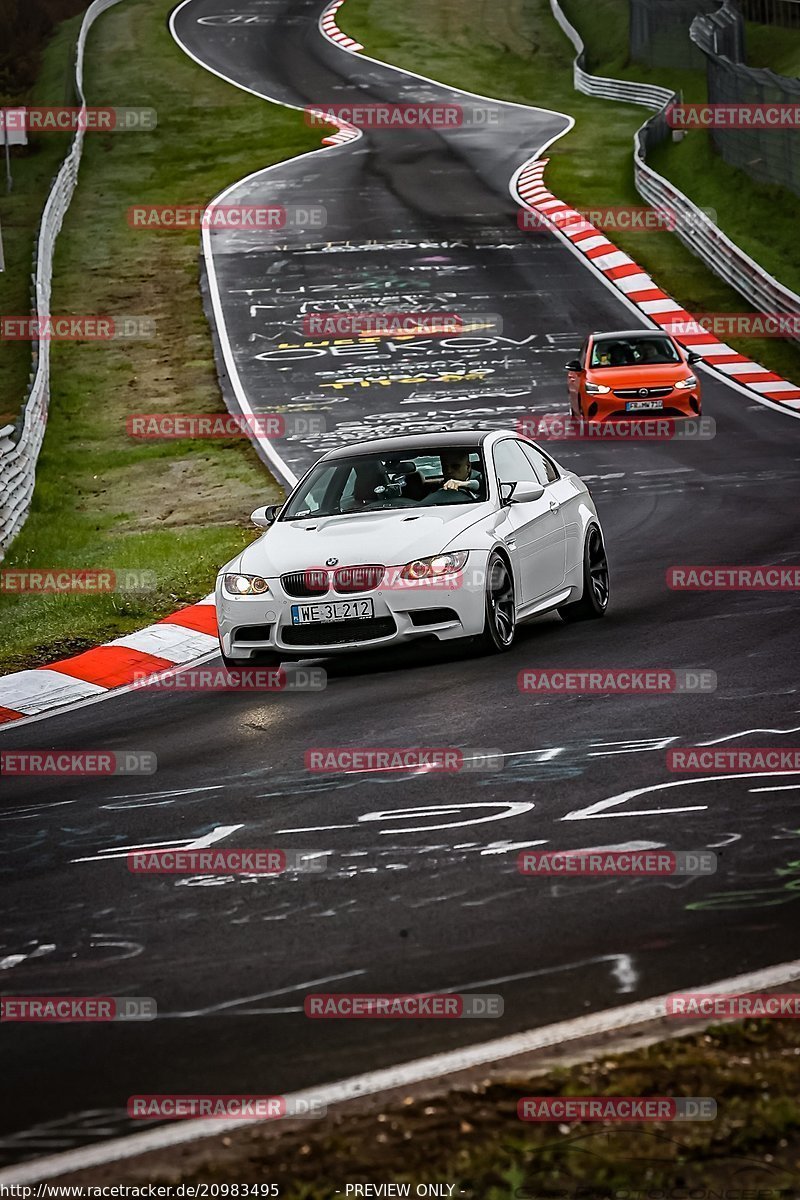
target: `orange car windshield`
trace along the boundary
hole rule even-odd
[[[597,340],[593,345],[590,364],[590,368],[617,367],[634,367],[655,364],[674,364],[680,362],[680,358],[674,345],[670,339],[663,337],[647,338]]]

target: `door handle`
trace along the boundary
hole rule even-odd
[[[559,511],[560,507],[560,503],[555,500],[551,499],[549,506],[551,511],[555,512]]]

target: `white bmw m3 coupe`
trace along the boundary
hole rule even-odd
[[[424,638],[446,641],[465,639],[481,652],[499,652],[511,648],[518,622],[556,608],[565,621],[603,617],[609,602],[609,573],[601,525],[587,486],[534,443],[510,431],[473,431],[377,439],[328,452],[299,482],[284,505],[256,509],[251,520],[266,532],[220,571],[215,586],[221,653],[227,667],[279,664],[284,661],[390,646]]]

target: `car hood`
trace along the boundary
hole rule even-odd
[[[612,388],[642,387],[666,385],[686,377],[691,371],[686,363],[677,363],[673,364],[640,364],[635,366],[594,368],[587,371],[587,378],[595,383],[604,384]]]
[[[438,554],[446,548],[471,549],[470,545],[455,545],[454,541],[494,510],[490,502],[477,505],[451,504],[422,510],[410,508],[390,511],[278,522],[229,565],[230,569],[272,578],[287,572],[325,566],[329,558],[338,558],[338,566],[369,564],[400,566],[416,558]]]

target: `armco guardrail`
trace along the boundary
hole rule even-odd
[[[695,18],[690,27],[690,38],[705,56],[708,100],[714,104],[737,105],[756,105],[775,113],[782,104],[786,113],[800,112],[800,79],[780,75],[767,68],[748,66],[745,60],[744,43],[744,21],[736,5],[727,0],[714,14]],[[737,129],[711,129],[710,136],[715,149],[723,160],[758,181],[781,186],[800,196],[800,146],[796,128],[790,126],[765,128],[754,125]]]
[[[592,75],[584,70],[585,58],[585,48],[579,33],[569,21],[560,6],[558,0],[550,0],[552,12],[557,22],[572,44],[576,52],[573,68],[573,76],[575,89],[583,94],[621,102],[633,103],[661,110],[669,101],[674,99],[674,93],[667,89],[653,85],[640,84],[635,82],[609,79]]]
[[[650,167],[645,160],[648,150],[671,136],[666,114],[669,104],[680,104],[680,95],[667,89],[626,81],[606,79],[588,74],[584,68],[585,50],[581,37],[563,13],[558,0],[549,0],[554,17],[576,50],[574,65],[574,87],[583,94],[623,102],[638,104],[659,110],[637,130],[634,136],[634,174],[637,191],[654,208],[670,215],[677,235],[689,249],[720,277],[737,291],[758,311],[791,315],[800,318],[800,297],[769,274],[725,235],[710,218],[676,187]],[[800,343],[799,335],[792,335],[791,340]]]
[[[49,399],[50,364],[49,341],[45,338],[33,342],[32,367],[28,391],[17,423],[0,428],[0,557],[23,525],[29,510],[34,488],[36,466],[45,430]],[[75,189],[85,130],[79,121],[71,146],[54,180],[42,214],[34,257],[32,312],[42,321],[50,315],[50,305],[53,257],[55,241]],[[82,111],[86,108],[83,86],[83,62],[87,35],[96,18],[121,0],[95,0],[85,12],[76,46],[75,69],[76,94]]]

